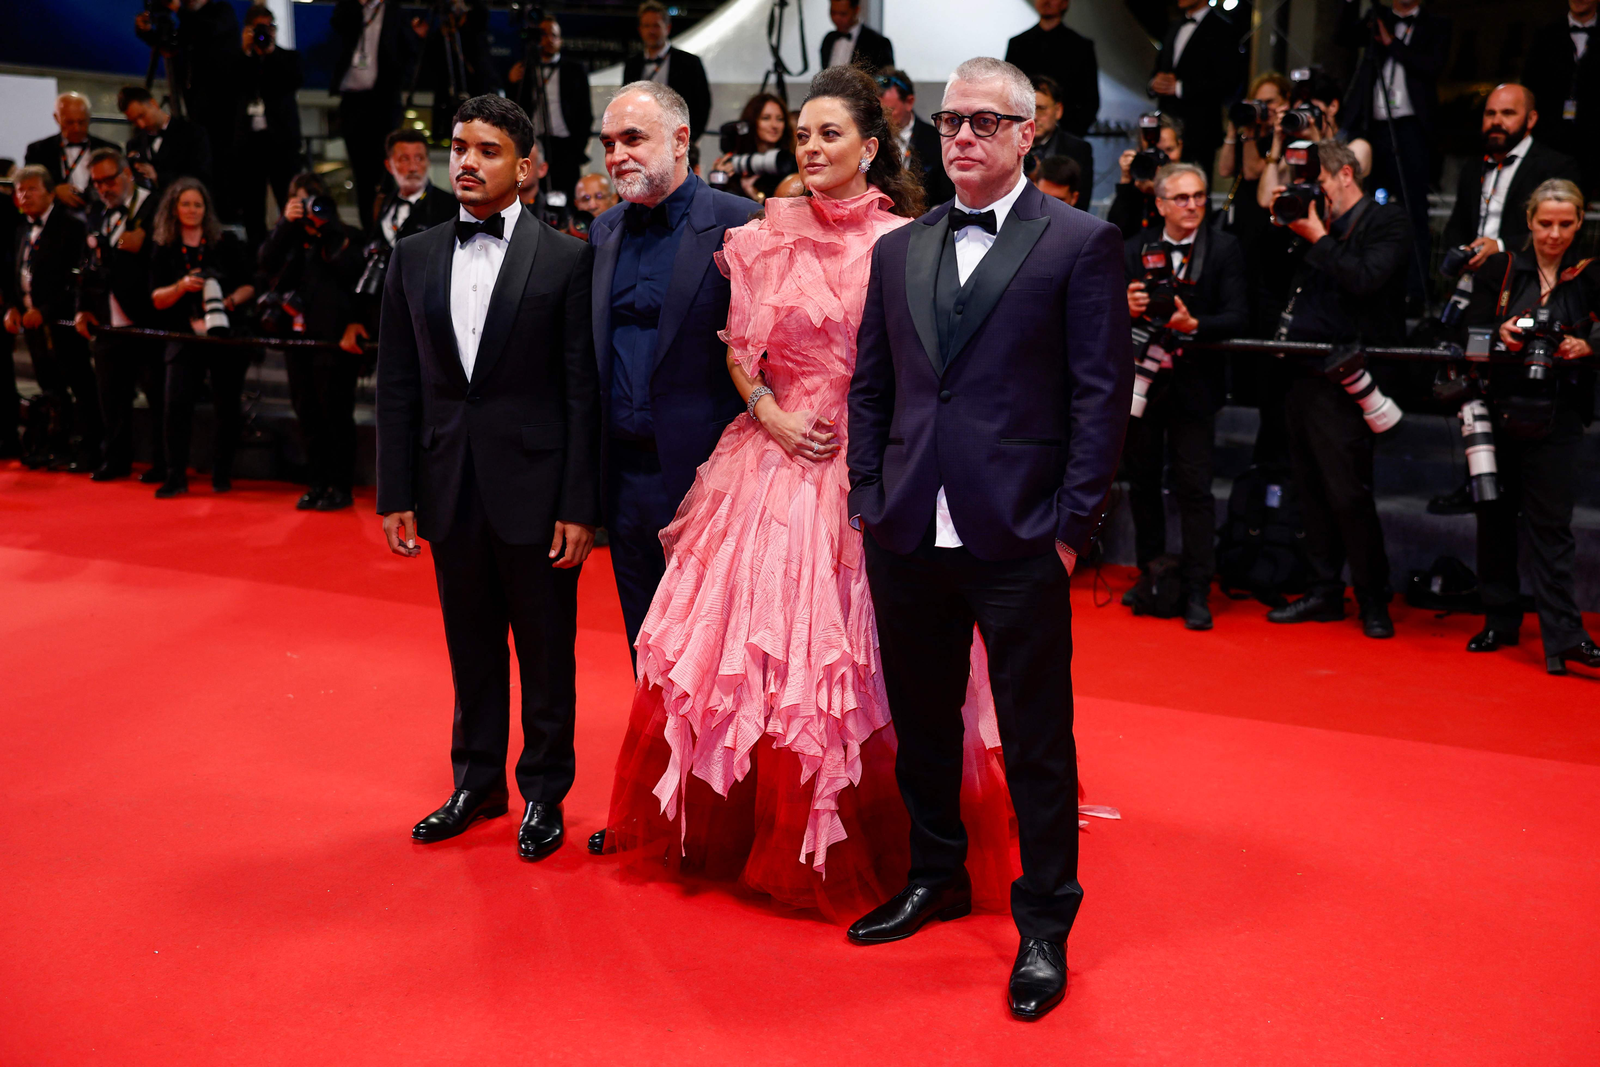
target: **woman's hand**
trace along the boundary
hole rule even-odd
[[[719,171],[732,175],[734,171],[732,163],[733,155],[729,153],[721,156],[712,166],[712,170]]]
[[[818,416],[808,430],[809,418],[803,413],[789,413],[780,408],[771,396],[764,396],[757,403],[756,416],[763,429],[792,458],[818,462],[832,458],[839,450],[837,435],[828,430],[834,423]]]
[[[1568,336],[1563,339],[1556,352],[1557,358],[1568,360],[1581,359],[1592,354],[1593,350],[1587,341],[1573,336]]]
[[[1508,351],[1515,352],[1520,351],[1523,346],[1520,330],[1516,329],[1514,324],[1521,316],[1519,315],[1505,321],[1499,328],[1499,338]]]
[[[182,292],[198,292],[204,288],[205,280],[201,274],[197,272],[187,274],[176,283]]]

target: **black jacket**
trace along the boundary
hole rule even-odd
[[[421,45],[410,25],[410,15],[403,10],[400,0],[384,0],[377,61],[377,75],[374,91],[398,96],[412,76]],[[330,26],[339,43],[339,53],[333,67],[328,91],[338,95],[344,76],[348,71],[365,26],[362,0],[337,0],[330,19]]]
[[[1381,48],[1362,20],[1359,3],[1347,1],[1340,4],[1340,20],[1335,42],[1343,47],[1363,49],[1353,80],[1342,99],[1341,124],[1343,128],[1371,139],[1381,135],[1374,127],[1373,92],[1386,60],[1392,57],[1397,61],[1397,73],[1403,72],[1411,105],[1420,124],[1427,130],[1437,108],[1436,83],[1442,72],[1450,47],[1451,27],[1449,19],[1423,9],[1418,11],[1409,43],[1396,36],[1387,49]]]
[[[182,116],[172,115],[160,137],[160,150],[152,151],[150,146],[154,138],[142,130],[137,130],[127,143],[126,152],[130,162],[142,161],[153,164],[157,176],[154,188],[158,191],[164,189],[179,177],[195,177],[209,186],[213,180],[211,146],[205,129]]]
[[[252,284],[254,277],[254,259],[249,250],[231,231],[225,230],[216,244],[204,246],[197,269],[217,277],[225,296],[243,285]],[[189,272],[180,238],[169,245],[157,245],[151,253],[150,270],[151,291],[173,283]],[[154,313],[158,327],[170,330],[188,331],[191,319],[200,317],[200,293],[189,293],[167,309]],[[176,358],[180,346],[169,345],[167,355],[169,360]]]
[[[711,105],[711,93],[704,67],[699,57],[671,46],[668,52],[667,85],[684,97],[690,116],[691,144],[696,143],[705,131]],[[628,57],[624,64],[623,84],[642,79],[645,60],[642,52]]]
[[[184,99],[193,114],[214,114],[227,108],[232,81],[232,68],[241,51],[241,28],[235,8],[225,0],[211,0],[196,11],[181,6],[177,19],[179,66],[185,73]],[[149,46],[158,43],[154,34],[141,31],[136,34]]]
[[[1529,234],[1525,206],[1534,189],[1545,180],[1556,178],[1579,182],[1578,161],[1534,140],[1519,165],[1507,191],[1498,234],[1486,235],[1499,238],[1501,250],[1514,251],[1524,248]],[[1484,171],[1478,159],[1469,159],[1461,169],[1456,202],[1443,232],[1446,248],[1467,244],[1479,235]]]
[[[1005,60],[1022,69],[1030,78],[1045,75],[1054,79],[1062,86],[1064,109],[1060,125],[1080,137],[1084,137],[1097,118],[1100,100],[1098,84],[1098,66],[1093,42],[1069,29],[1063,24],[1047,32],[1036,25],[1009,40]]]
[[[86,232],[84,223],[57,202],[49,212],[30,260],[31,274],[30,292],[34,306],[41,311],[47,321],[72,320],[76,308],[76,288],[73,272],[78,266],[84,249]],[[6,282],[5,303],[7,307],[24,308],[21,284],[21,269],[30,231],[28,219],[24,216],[19,220],[10,259],[10,272]]]
[[[458,217],[459,204],[451,192],[433,185],[430,180],[399,230],[397,241]],[[369,232],[376,233],[390,201],[398,195],[392,188],[381,191],[375,203],[375,209]]]
[[[1141,192],[1133,182],[1119,182],[1115,188],[1112,202],[1108,210],[1107,221],[1118,228],[1124,239],[1128,239],[1147,230],[1158,230],[1165,224],[1156,209],[1154,195]]]
[[[456,234],[444,225],[400,243],[387,273],[380,331],[376,394],[379,513],[415,510],[421,535],[434,542],[447,537],[457,511],[465,465],[469,461],[490,524],[500,540],[517,545],[549,544],[556,520],[592,525],[600,524],[600,401],[592,336],[590,295],[593,252],[588,243],[556,232],[524,209],[514,228],[495,286],[471,380],[460,363],[451,319],[449,285]]]
[[[559,80],[559,91],[561,115],[569,132],[569,137],[581,144],[587,144],[593,123],[588,74],[580,61],[562,55],[555,77]],[[540,105],[536,92],[540,84],[539,54],[536,45],[531,48],[525,61],[525,75],[515,87],[513,99],[533,118]]]
[[[1295,275],[1294,320],[1287,339],[1326,342],[1361,341],[1368,345],[1394,345],[1404,341],[1404,278],[1413,245],[1409,217],[1398,203],[1380,205],[1365,197],[1350,211],[1360,212],[1342,240],[1329,233],[1310,246],[1299,240],[1297,252],[1299,267]],[[1318,306],[1327,312],[1325,321],[1319,323],[1314,312]]]
[[[1178,295],[1199,324],[1194,336],[1195,341],[1211,341],[1244,335],[1249,321],[1248,291],[1243,248],[1235,238],[1204,221],[1197,231],[1184,279],[1177,282]],[[1159,373],[1152,391],[1168,392],[1184,414],[1200,418],[1221,408],[1227,399],[1223,353],[1196,350],[1175,355],[1172,371]],[[1125,274],[1128,282],[1142,281],[1144,274],[1140,256],[1146,245],[1161,240],[1161,230],[1129,238],[1124,247]]]
[[[30,143],[25,150],[24,165],[38,165],[46,167],[50,171],[53,186],[64,183],[63,166],[63,148],[59,134]],[[102,148],[117,148],[114,143],[90,134],[88,141],[87,159],[95,151]],[[88,188],[91,195],[93,190],[92,185]]]
[[[890,40],[863,23],[857,34],[851,64],[866,68],[870,73],[895,66],[893,46]],[[825,35],[819,49],[820,59],[819,70],[829,66],[834,45],[841,34],[836,28]]]
[[[926,204],[930,208],[954,197],[954,188],[947,175],[942,158],[942,140],[934,127],[919,116],[915,116],[911,137],[911,149],[920,172]]]
[[[359,233],[330,222],[318,237],[310,240],[302,222],[280,219],[261,246],[257,260],[264,290],[299,294],[306,336],[323,340],[339,340],[347,324],[360,318],[352,294],[363,265]]]
[[[265,56],[244,54],[235,68],[236,79],[235,94],[236,99],[235,138],[239,143],[247,142],[256,135],[249,110],[254,100],[261,100],[267,125],[264,132],[269,152],[301,156],[301,127],[296,94],[303,84],[302,58],[298,51],[279,46]]]
[[[77,296],[77,310],[91,312],[102,325],[111,325],[110,296],[114,295],[118,303],[135,325],[154,326],[156,317],[151,301],[150,265],[155,246],[152,233],[159,194],[139,189],[144,195],[143,201],[122,226],[124,235],[142,230],[144,238],[137,252],[122,251],[105,241],[103,231],[107,210],[98,200],[90,206],[87,223],[88,236]]]
[[[1521,83],[1535,93],[1540,116],[1533,135],[1540,142],[1577,159],[1583,167],[1586,194],[1592,199],[1600,194],[1600,32],[1593,35],[1581,61],[1577,60],[1566,19],[1562,18],[1558,23],[1540,29],[1534,34],[1527,55]],[[1577,103],[1575,118],[1569,122],[1563,118],[1564,104],[1569,97]]]
[[[1041,159],[1052,156],[1066,156],[1078,162],[1081,171],[1082,203],[1086,205],[1094,183],[1094,161],[1092,144],[1059,126],[1047,141],[1036,141],[1025,162],[1025,169],[1031,174]]]
[[[467,97],[500,92],[502,87],[498,71],[492,57],[488,30],[489,10],[485,0],[468,0],[466,14],[456,31],[463,68],[459,87]],[[445,37],[436,24],[421,43],[423,71],[422,85],[432,88],[439,100],[445,98],[449,85],[449,70],[446,62]]]
[[[1182,96],[1155,97],[1160,110],[1180,118],[1184,124],[1184,160],[1200,164],[1209,174],[1222,139],[1223,108],[1241,95],[1247,73],[1248,54],[1238,50],[1244,28],[1219,9],[1213,7],[1195,28],[1176,65],[1172,58],[1178,31],[1185,23],[1181,18],[1168,26],[1151,74],[1174,73],[1181,82]]]

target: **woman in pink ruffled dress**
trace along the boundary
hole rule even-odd
[[[668,566],[637,640],[638,687],[615,779],[605,846],[638,861],[634,867],[736,879],[788,906],[819,909],[832,920],[851,920],[902,887],[908,864],[908,820],[893,774],[895,740],[880,674],[875,620],[862,561],[861,535],[847,522],[846,404],[874,243],[921,211],[921,190],[901,161],[870,76],[842,66],[819,74],[801,111],[796,141],[809,196],[767,199],[764,219],[729,232],[718,259],[733,289],[726,340],[730,371],[753,413],[730,424],[662,537]],[[1011,875],[1008,804],[982,664],[970,705],[964,815],[971,843],[968,866],[979,902],[1004,907]]]

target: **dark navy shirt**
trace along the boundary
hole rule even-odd
[[[655,363],[658,323],[687,215],[700,180],[691,175],[655,211],[645,211],[640,205],[629,205],[624,215],[622,239],[611,288],[612,365],[610,434],[626,438],[653,439],[654,429],[650,401],[650,383]],[[641,232],[635,230],[641,217],[650,219]]]

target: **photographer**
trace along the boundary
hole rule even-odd
[[[306,445],[309,488],[295,506],[301,510],[333,511],[351,506],[356,446],[354,411],[356,382],[365,359],[359,341],[366,336],[354,303],[354,289],[362,268],[362,259],[319,177],[309,171],[292,179],[284,214],[259,250],[260,275],[273,280],[261,300],[263,334],[340,342],[341,350],[292,348],[285,351],[291,399]]]
[[[205,130],[182,116],[171,115],[157,104],[149,91],[142,86],[125,86],[117,94],[117,106],[136,131],[126,144],[126,159],[144,187],[158,193],[178,177],[187,176],[209,183],[212,175],[212,154],[209,138]]]
[[[514,64],[507,78],[517,88],[512,97],[531,117],[549,168],[551,189],[570,197],[586,159],[593,117],[587,72],[579,61],[561,54],[563,38],[560,24],[553,18],[545,18],[539,25],[537,50],[529,49],[529,61]]]
[[[277,45],[277,28],[272,10],[258,3],[246,11],[242,36],[242,60],[236,67],[234,142],[238,164],[231,174],[217,176],[234,187],[234,194],[251,246],[257,246],[266,234],[266,197],[269,186],[280,214],[287,204],[289,180],[302,169],[303,159],[299,110],[296,94],[303,82],[301,53]]]
[[[1170,113],[1181,120],[1186,131],[1184,161],[1197,163],[1209,174],[1222,138],[1220,118],[1226,103],[1236,99],[1247,77],[1248,56],[1238,48],[1246,26],[1234,21],[1225,11],[1208,6],[1207,0],[1177,0],[1181,16],[1167,28],[1146,90],[1163,113]]]
[[[90,108],[88,99],[79,92],[66,92],[58,96],[53,116],[59,127],[59,134],[30,143],[25,150],[24,165],[43,167],[47,172],[54,202],[82,217],[92,195],[89,173],[89,159],[94,151],[115,145],[89,133]]]
[[[721,130],[721,155],[713,165],[707,184],[726,192],[738,191],[759,203],[774,193],[783,178],[798,171],[795,149],[795,134],[788,110],[782,98],[761,92],[748,100],[738,120],[724,125]]]
[[[133,457],[131,421],[136,387],[146,395],[152,426],[152,467],[139,479],[146,484],[161,484],[166,474],[161,433],[164,404],[164,378],[161,343],[147,338],[94,332],[96,327],[156,327],[149,282],[157,195],[138,185],[124,157],[114,149],[100,149],[91,158],[91,179],[98,196],[88,216],[88,233],[77,293],[76,329],[90,344],[97,380],[104,430],[103,461],[92,477],[98,482],[129,476]]]
[[[1158,143],[1152,148],[1145,144],[1124,151],[1119,158],[1120,176],[1106,220],[1119,228],[1125,240],[1147,230],[1158,230],[1164,223],[1156,205],[1153,176],[1164,164],[1179,161],[1183,153],[1183,123],[1176,118],[1162,113],[1156,113]],[[1150,177],[1135,178],[1133,171],[1140,169],[1141,164]],[[1143,116],[1142,123],[1151,117]]]
[[[574,208],[577,212],[586,217],[585,222],[591,222],[620,201],[611,178],[605,172],[591,172],[580,177],[575,188]]]
[[[254,296],[251,258],[242,243],[230,232],[224,231],[207,188],[193,178],[179,178],[162,194],[155,218],[150,276],[152,302],[160,328],[202,334],[230,329],[230,316]],[[186,493],[194,408],[202,382],[209,378],[214,424],[212,484],[216,492],[230,491],[232,465],[242,429],[241,391],[250,356],[240,347],[172,342],[165,349],[166,374],[164,431],[167,478],[154,494],[162,500]]]
[[[1267,614],[1272,622],[1336,621],[1345,617],[1342,572],[1348,560],[1365,635],[1385,639],[1394,633],[1387,606],[1391,595],[1388,560],[1373,494],[1374,433],[1367,420],[1395,414],[1378,406],[1389,401],[1366,380],[1330,369],[1330,360],[1310,356],[1298,362],[1298,373],[1284,401],[1290,454],[1304,519],[1310,587],[1307,595]],[[1293,206],[1301,216],[1288,226],[1303,241],[1291,296],[1280,322],[1278,340],[1396,345],[1404,340],[1403,276],[1412,247],[1408,220],[1397,204],[1380,205],[1363,193],[1354,152],[1341,142],[1326,140],[1314,145],[1315,172],[1297,174],[1293,190],[1275,189],[1274,215],[1281,221]]]
[[[1061,86],[1048,76],[1038,76],[1031,79],[1035,89],[1035,138],[1031,149],[1024,163],[1024,171],[1031,177],[1036,175],[1040,160],[1064,154],[1078,162],[1080,173],[1092,187],[1094,174],[1093,149],[1089,142],[1059,126],[1064,110]]]
[[[1128,240],[1124,249],[1129,316],[1151,340],[1135,386],[1145,386],[1142,410],[1129,424],[1124,459],[1135,531],[1137,560],[1147,590],[1151,562],[1166,552],[1166,512],[1163,496],[1163,470],[1167,468],[1182,527],[1182,613],[1188,630],[1209,630],[1213,625],[1207,599],[1215,566],[1215,501],[1212,491],[1215,415],[1226,399],[1222,357],[1216,353],[1183,351],[1184,340],[1213,340],[1239,335],[1246,325],[1248,310],[1243,252],[1235,239],[1215,228],[1202,225],[1208,208],[1205,172],[1192,163],[1164,165],[1155,178],[1157,206],[1165,224],[1159,234],[1140,234]]]
[[[408,23],[399,0],[337,0],[329,24],[340,43],[340,54],[334,66],[330,84],[339,97],[339,129],[345,143],[361,219],[370,219],[383,177],[384,140],[388,132],[400,125],[402,92],[415,73],[416,57],[420,48],[418,26],[425,26],[421,19]]]
[[[1271,146],[1265,158],[1257,187],[1258,203],[1265,210],[1270,209],[1275,189],[1286,182],[1283,160],[1285,145],[1297,139],[1317,141],[1334,140],[1344,141],[1357,160],[1364,185],[1370,183],[1373,163],[1372,146],[1365,138],[1348,136],[1348,132],[1341,129],[1342,90],[1337,80],[1319,68],[1302,68],[1291,72],[1290,106],[1278,113],[1272,135]],[[1296,113],[1292,118],[1287,115],[1291,110]]]
[[[1493,414],[1493,438],[1499,485],[1498,498],[1477,506],[1479,581],[1486,615],[1485,628],[1468,642],[1468,652],[1486,652],[1517,643],[1523,614],[1518,567],[1518,524],[1531,557],[1528,568],[1549,674],[1564,674],[1568,660],[1600,669],[1600,651],[1585,631],[1575,597],[1576,544],[1571,527],[1583,429],[1594,417],[1596,379],[1590,338],[1595,310],[1600,310],[1600,271],[1590,259],[1579,260],[1573,245],[1583,225],[1584,200],[1580,189],[1568,180],[1543,182],[1526,201],[1524,216],[1532,237],[1525,250],[1493,253],[1479,269],[1465,320],[1468,326],[1489,327],[1504,350],[1525,354],[1526,364],[1475,365]],[[1563,336],[1536,339],[1525,324],[1536,310],[1544,310]]]

